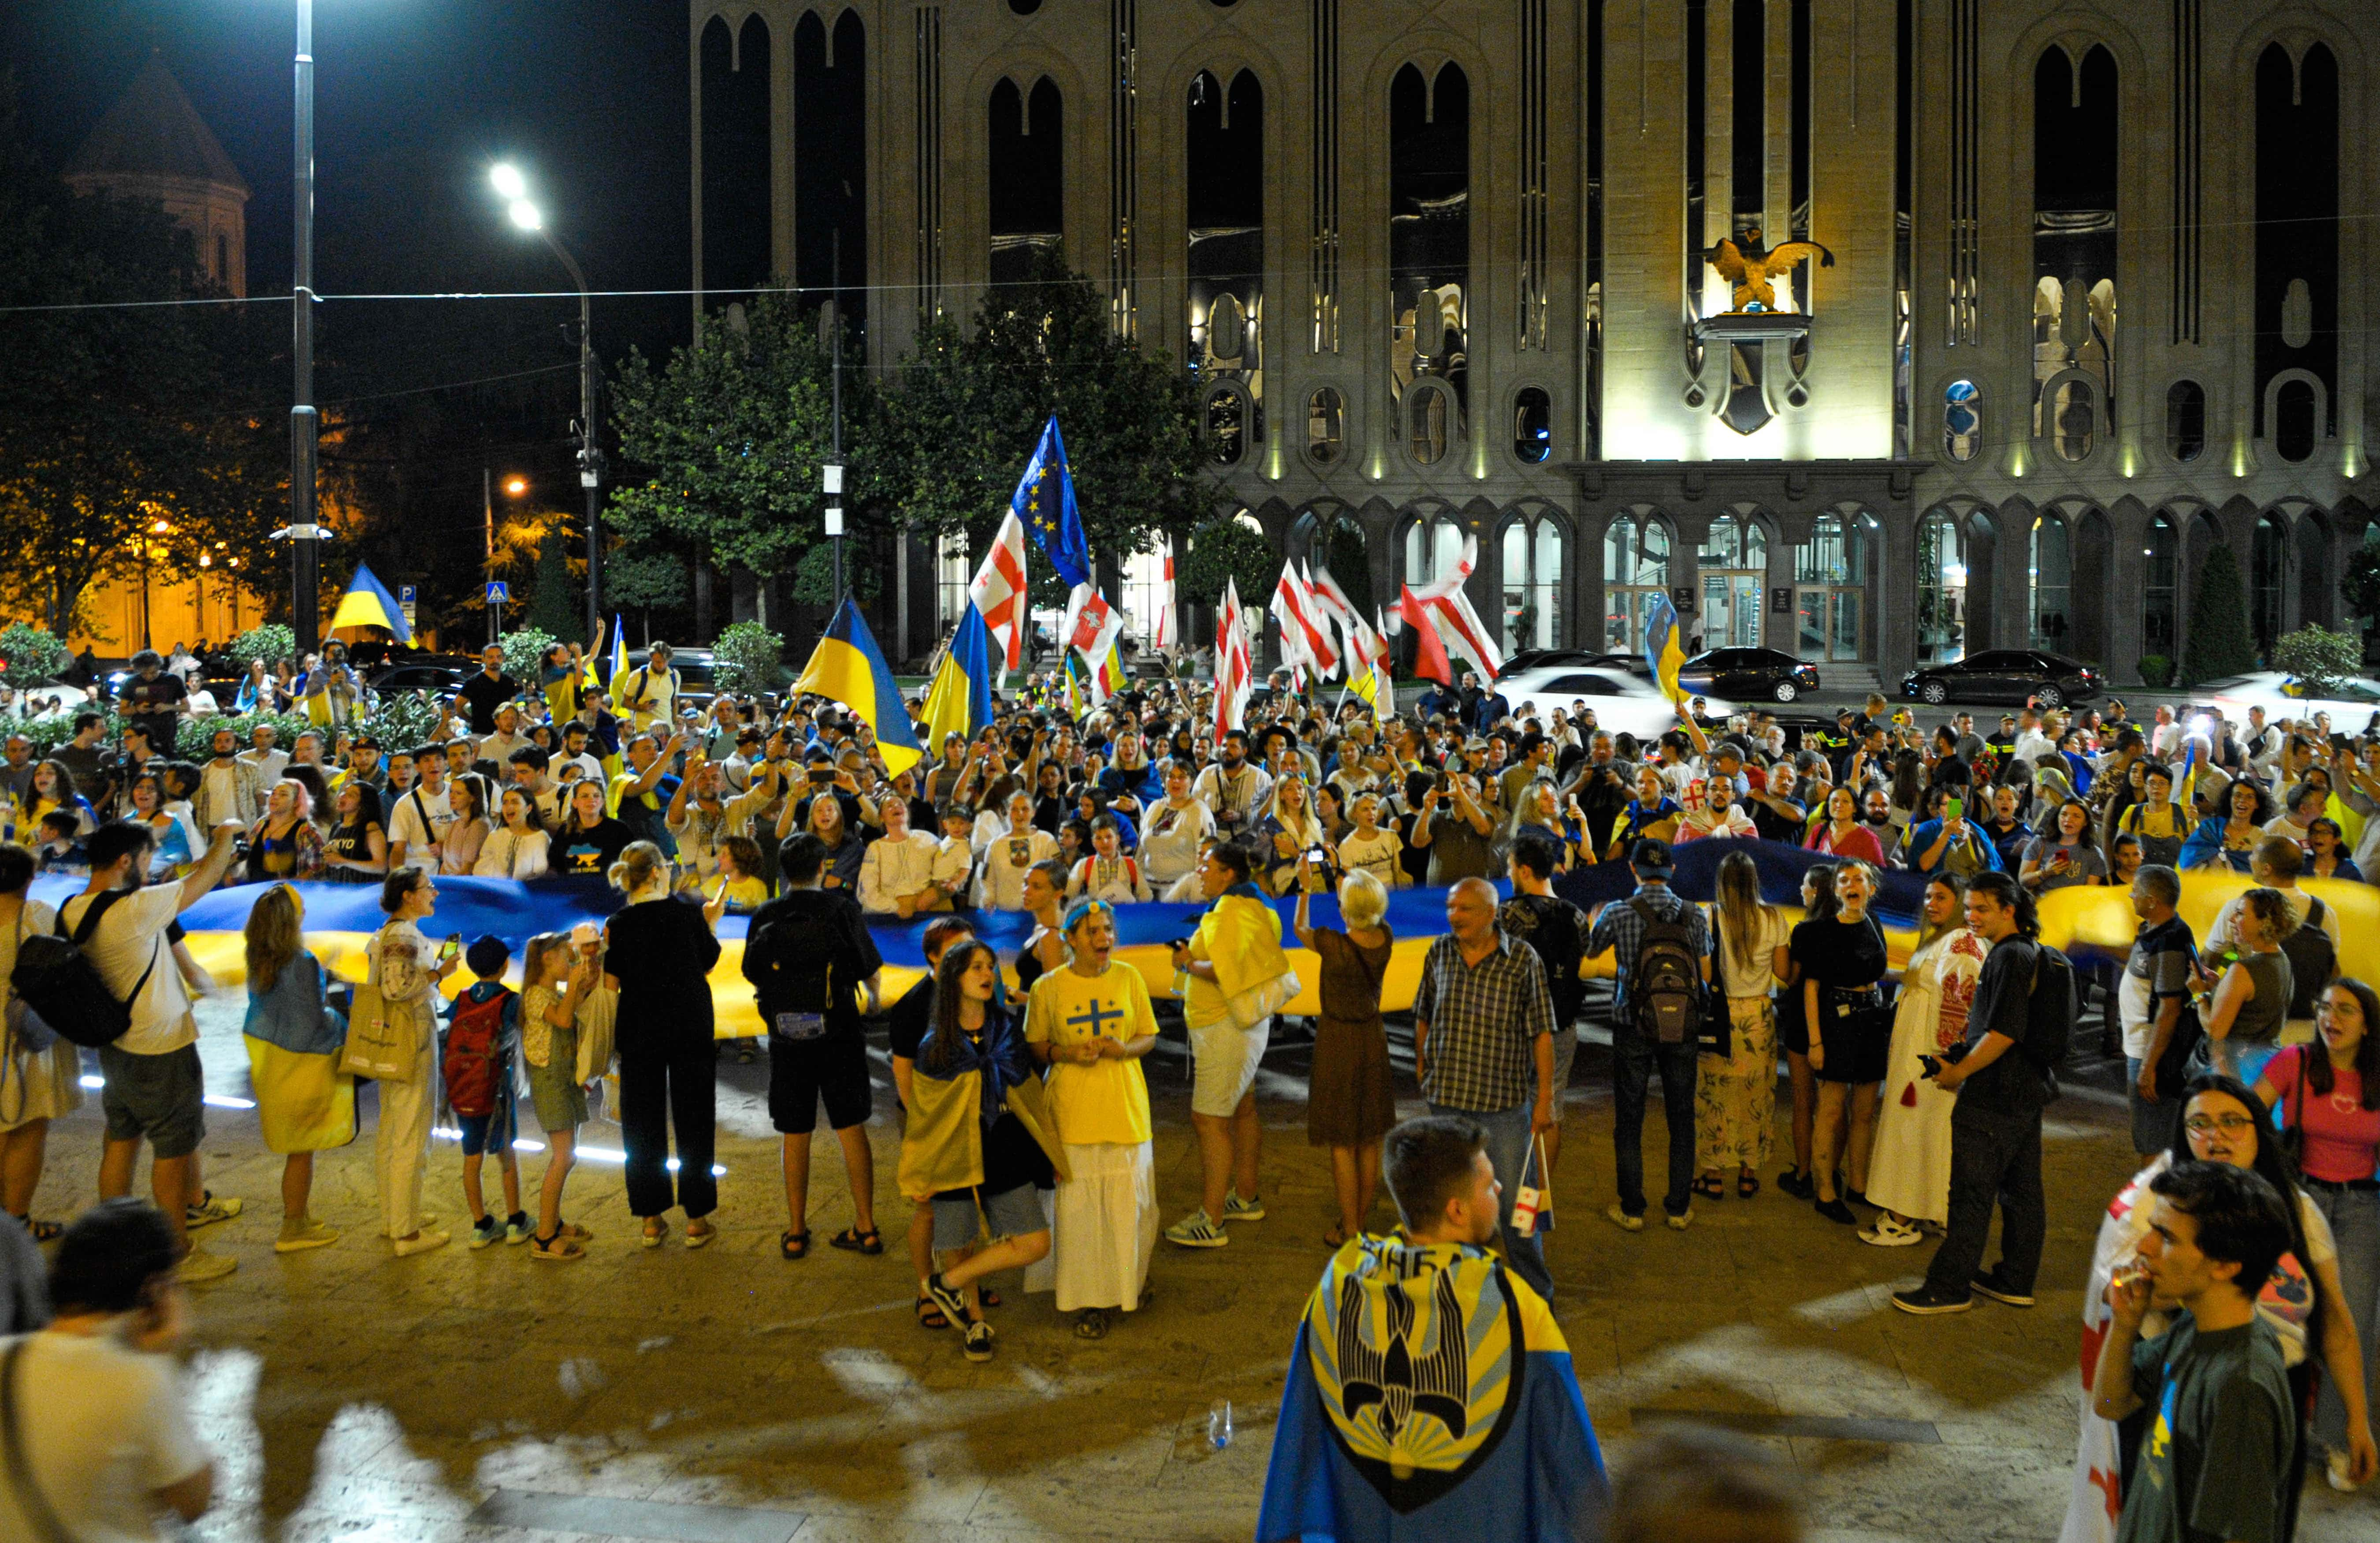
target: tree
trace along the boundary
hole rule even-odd
[[[550,530],[539,548],[524,626],[559,637],[577,637],[583,629],[584,580],[573,581],[562,530]]]
[[[715,684],[720,690],[739,693],[755,693],[777,690],[787,683],[783,665],[783,638],[757,622],[735,623],[720,633],[713,645]]]
[[[0,629],[0,663],[5,663],[7,680],[18,686],[62,676],[72,660],[67,645],[49,630],[18,623]]]
[[[722,564],[736,564],[766,577],[790,573],[806,550],[824,541],[820,468],[832,454],[829,353],[820,341],[816,310],[791,296],[771,294],[711,316],[696,346],[678,348],[659,368],[633,351],[614,389],[621,454],[632,475],[612,494],[606,516],[608,527],[632,544],[684,541]],[[846,371],[843,385],[846,421],[865,418],[869,410],[865,371]],[[866,504],[864,478],[846,481],[846,509]]]
[[[2338,684],[2356,674],[2362,661],[2362,640],[2358,634],[2330,631],[2313,624],[2278,638],[2273,651],[2273,666],[2307,686],[2311,695],[2331,695]]]
[[[2358,546],[2349,558],[2339,586],[2339,591],[2353,615],[2367,624],[2380,619],[2380,545],[2366,543]]]
[[[2219,543],[2211,548],[2201,570],[2191,610],[2181,670],[2186,683],[2192,684],[2246,673],[2256,667],[2256,646],[2249,625],[2249,612],[2242,577],[2236,557],[2228,545]]]
[[[1214,512],[1214,490],[1201,480],[1195,391],[1188,378],[1162,353],[1148,354],[1114,334],[1109,301],[1088,280],[1045,257],[1027,284],[1004,287],[986,298],[968,331],[947,319],[930,321],[864,432],[872,481],[917,534],[965,533],[971,553],[985,553],[1047,420],[1054,412],[1065,442],[1088,546],[1096,558],[1116,560],[1148,547],[1155,531],[1187,529]],[[1037,601],[1057,601],[1047,564],[1035,559]]]
[[[1233,518],[1209,520],[1190,532],[1187,550],[1176,563],[1178,599],[1189,604],[1213,606],[1222,599],[1227,580],[1236,579],[1242,603],[1260,609],[1269,603],[1282,560],[1268,537]]]

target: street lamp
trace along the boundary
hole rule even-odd
[[[574,257],[547,228],[541,209],[531,200],[526,177],[516,167],[501,162],[490,168],[490,187],[506,202],[508,217],[517,229],[539,236],[565,268],[579,295],[579,350],[581,397],[578,462],[579,482],[585,493],[588,578],[586,625],[590,646],[600,624],[601,571],[601,483],[604,468],[597,433],[597,364],[591,344],[591,297],[582,271]]]
[[[293,358],[293,405],[290,417],[290,522],[293,576],[292,622],[300,656],[313,650],[319,641],[317,473],[319,414],[313,402],[313,360],[311,334],[313,215],[315,171],[313,136],[314,66],[311,44],[312,0],[297,0],[295,56],[294,251],[292,284]]]

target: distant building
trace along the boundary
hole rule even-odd
[[[1530,0],[978,0],[978,4],[690,0],[695,285],[714,307],[776,275],[822,293],[836,262],[872,366],[895,364],[925,317],[961,315],[1048,249],[1106,289],[1120,329],[1195,371],[1210,468],[1223,495],[1290,555],[1341,553],[1339,578],[1362,601],[1445,571],[1467,533],[1480,539],[1471,598],[1509,646],[1635,650],[1652,597],[1666,591],[1708,644],[1777,647],[1829,666],[1830,686],[1983,650],[2041,646],[2082,656],[2130,686],[2143,655],[2180,652],[2195,573],[2218,542],[2240,559],[2258,639],[2342,616],[2337,580],[2356,547],[2380,536],[2367,488],[2367,286],[2344,284],[2344,240],[2380,184],[2362,124],[2374,90],[2374,10],[2351,0],[2181,0],[2157,7],[2043,0],[1667,0],[1656,5]],[[1834,255],[1777,275],[1768,314],[1747,322],[1704,253],[1756,227],[1767,245],[1810,238]],[[968,553],[909,553],[893,652],[921,657],[965,594]]]

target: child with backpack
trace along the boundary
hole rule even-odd
[[[482,935],[466,951],[466,965],[478,978],[453,1002],[441,1064],[446,1098],[462,1135],[464,1195],[474,1224],[468,1245],[476,1250],[500,1240],[515,1245],[529,1241],[530,1221],[520,1205],[518,1159],[514,1148],[516,1123],[513,1057],[520,1039],[520,997],[503,983],[502,977],[510,961],[508,946],[493,935]],[[485,1157],[492,1147],[498,1158],[507,1215],[500,1221],[484,1206],[481,1174]]]

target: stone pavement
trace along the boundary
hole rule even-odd
[[[871,1260],[822,1246],[850,1219],[838,1151],[821,1138],[813,1170],[813,1257],[783,1263],[777,1148],[764,1114],[765,1065],[722,1064],[722,1238],[706,1251],[638,1249],[616,1162],[581,1162],[565,1209],[598,1234],[586,1262],[540,1266],[518,1247],[464,1248],[457,1148],[435,1145],[428,1193],[459,1240],[433,1255],[397,1261],[375,1240],[370,1137],[319,1160],[314,1212],[346,1233],[333,1248],[276,1257],[278,1161],[261,1148],[253,1113],[212,1109],[205,1153],[212,1187],[247,1198],[247,1214],[201,1236],[241,1260],[237,1274],[198,1291],[193,1383],[203,1432],[220,1457],[219,1507],[192,1531],[208,1543],[551,1543],[566,1537],[824,1543],[835,1540],[1235,1539],[1251,1536],[1292,1329],[1320,1265],[1330,1207],[1327,1160],[1303,1139],[1303,1050],[1277,1051],[1258,1088],[1267,1123],[1265,1222],[1234,1226],[1229,1248],[1196,1254],[1160,1245],[1154,1305],[1097,1343],[1077,1342],[1050,1303],[1005,1279],[997,1360],[969,1365],[954,1333],[917,1328],[899,1235],[909,1211],[891,1185],[897,1139],[884,1075],[873,1125],[887,1257]],[[2101,1206],[2132,1169],[2114,1095],[2086,1087],[2057,1105],[2047,1147],[2053,1216],[2040,1307],[1918,1319],[1890,1310],[1886,1293],[1921,1271],[1928,1249],[1874,1250],[1778,1192],[1702,1205],[1692,1231],[1623,1234],[1600,1219],[1612,1185],[1608,1055],[1591,1041],[1579,1054],[1556,1185],[1561,1223],[1548,1243],[1561,1320],[1608,1455],[1656,1420],[1698,1415],[1739,1428],[1795,1466],[1818,1539],[2054,1539],[2067,1500],[2075,1437],[2078,1299]],[[1182,1060],[1170,1042],[1150,1063],[1160,1195],[1171,1221],[1196,1191]],[[95,1101],[55,1129],[39,1214],[62,1215],[91,1194],[100,1129]],[[2380,1543],[2380,1502],[2313,1488],[2301,1537],[2324,1543]],[[246,1091],[236,999],[201,1009],[212,1090]],[[1218,1452],[1205,1440],[1211,1403],[1232,1403],[1237,1440]],[[617,1127],[597,1124],[583,1144],[617,1148]],[[1657,1170],[1662,1126],[1657,1100],[1645,1137]],[[529,1206],[543,1158],[522,1156]]]

